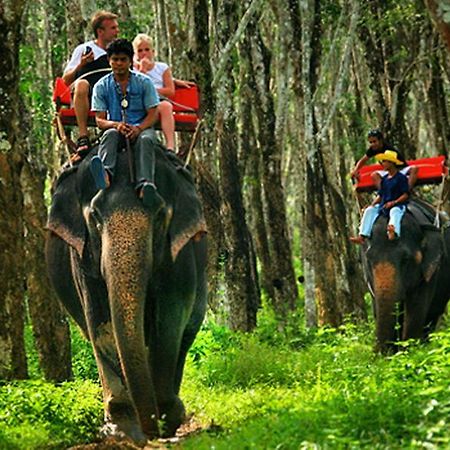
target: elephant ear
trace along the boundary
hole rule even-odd
[[[429,282],[438,268],[443,254],[443,240],[440,231],[436,230],[426,230],[421,246],[422,254],[423,256],[421,266],[423,275],[426,282]]]
[[[86,237],[86,229],[77,192],[77,174],[63,173],[55,182],[53,189],[52,201],[47,223],[47,228],[57,235],[76,250],[80,256],[82,256]]]
[[[172,259],[174,262],[182,248],[193,238],[195,239],[200,238],[207,233],[207,229],[200,200],[195,189],[194,183],[180,175],[179,188],[173,206],[173,215],[169,227],[169,234],[171,245],[171,251]]]

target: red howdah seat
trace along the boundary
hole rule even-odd
[[[175,130],[193,132],[196,128],[200,117],[199,113],[200,105],[200,94],[197,84],[187,88],[183,87],[176,87],[175,95],[169,99],[173,105],[173,112],[175,123]],[[71,91],[70,87],[66,85],[63,79],[58,77],[55,81],[53,96],[58,118],[63,126],[73,126],[77,124],[75,113],[71,101]],[[95,112],[89,111],[88,126],[96,126],[95,121]],[[155,124],[155,128],[160,129],[159,124]]]
[[[441,183],[444,177],[448,176],[448,168],[446,165],[446,155],[440,155],[435,157],[430,157],[407,161],[409,165],[418,167],[418,171],[416,185],[433,184]],[[364,166],[360,169],[358,179],[355,186],[357,192],[369,192],[375,190],[376,187],[371,177],[372,173],[379,170],[383,170],[381,164],[378,163],[370,165]]]

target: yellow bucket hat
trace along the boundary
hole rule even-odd
[[[388,161],[392,162],[397,165],[402,165],[405,163],[398,159],[398,155],[396,151],[391,150],[387,150],[383,153],[382,153],[375,155],[375,158],[379,161]]]

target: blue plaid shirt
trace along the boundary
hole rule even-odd
[[[155,107],[159,104],[159,97],[153,84],[149,78],[141,73],[130,71],[130,76],[126,91],[126,98],[128,105],[125,110],[126,116],[126,123],[133,125],[139,125],[146,116],[149,109]],[[107,112],[107,119],[118,122],[122,121],[122,110],[121,103],[123,99],[120,86],[114,79],[113,72],[101,78],[93,87],[92,110],[98,112]]]

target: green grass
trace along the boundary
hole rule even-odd
[[[450,332],[438,332],[427,345],[406,344],[403,352],[391,357],[378,356],[372,353],[372,333],[367,333],[368,325],[359,328],[349,325],[338,331],[327,329],[318,330],[314,336],[304,335],[305,345],[301,346],[301,338],[288,344],[268,345],[254,336],[241,336],[238,342],[220,352],[217,348],[210,354],[188,366],[182,394],[187,405],[204,425],[213,424],[212,430],[182,442],[182,449],[231,449],[368,448],[450,448]]]
[[[338,330],[326,328],[308,332],[300,326],[298,318],[279,330],[271,312],[262,311],[259,328],[250,335],[234,333],[212,322],[205,324],[189,355],[181,394],[187,409],[204,428],[204,432],[188,437],[173,447],[185,449],[420,449],[450,449],[450,331],[439,331],[426,346],[407,342],[403,352],[388,358],[373,354],[373,324],[347,325]],[[78,359],[77,380],[57,387],[39,380],[0,385],[0,449],[27,449],[60,448],[92,440],[101,422],[102,412],[100,389],[92,370],[93,359],[88,346],[75,337]]]

